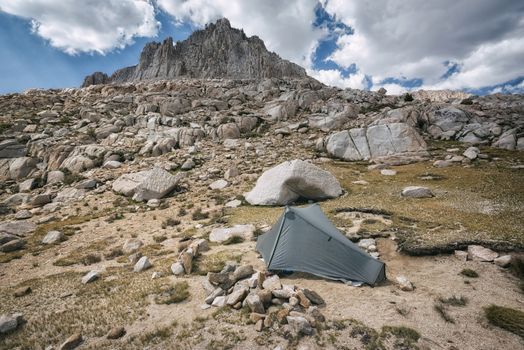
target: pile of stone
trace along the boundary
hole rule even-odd
[[[358,246],[364,250],[374,258],[378,258],[380,255],[378,251],[377,250],[377,244],[375,239],[373,238],[362,238],[357,244]]]
[[[281,328],[287,328],[296,334],[307,335],[312,335],[320,323],[324,322],[325,318],[319,310],[319,306],[325,305],[324,300],[314,291],[288,284],[282,284],[278,275],[268,275],[263,272],[255,271],[251,265],[237,265],[232,262],[228,262],[220,273],[208,273],[207,278],[202,282],[207,295],[203,308],[216,307],[230,307],[234,309],[248,308],[250,312],[250,321],[254,323],[257,331],[268,329],[277,330]]]
[[[180,276],[186,274],[191,274],[193,265],[193,259],[198,256],[199,253],[209,249],[206,239],[197,239],[195,240],[189,240],[180,242],[179,249],[181,251],[176,262],[171,265],[171,269],[172,273],[176,276]]]

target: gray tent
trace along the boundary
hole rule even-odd
[[[284,213],[269,231],[258,238],[256,248],[261,254],[269,270],[282,270],[306,272],[329,279],[347,281],[359,281],[372,285],[385,280],[385,264],[373,258],[344,236],[329,220],[318,205],[314,204],[306,208],[286,207]]]

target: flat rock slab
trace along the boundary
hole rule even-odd
[[[414,154],[427,155],[427,145],[416,129],[405,123],[391,123],[372,126],[365,128],[356,128],[331,134],[327,139],[326,146],[327,151],[330,156],[348,161],[368,160],[388,156],[404,154]]]
[[[491,250],[492,249],[487,248],[477,245],[471,245],[469,246],[468,247],[468,258],[471,260],[479,261],[484,262],[493,262],[499,255],[498,253]]]
[[[133,196],[133,199],[139,201],[146,201],[152,199],[159,199],[163,197],[173,190],[183,176],[180,174],[174,175],[158,167],[154,167],[153,169],[129,174],[125,174],[119,177],[113,184],[113,191],[128,197]]]
[[[96,271],[91,271],[84,275],[81,280],[82,284],[85,284],[93,282],[99,278],[100,276],[98,272]]]
[[[53,244],[58,243],[64,239],[64,235],[62,232],[58,231],[49,231],[46,235],[42,240],[42,244]]]
[[[402,197],[415,198],[428,198],[435,197],[433,193],[430,189],[426,187],[416,186],[408,186],[403,189],[401,193]]]
[[[213,229],[210,234],[209,239],[212,242],[223,242],[228,240],[234,237],[241,237],[245,239],[250,239],[253,235],[256,228],[252,225],[234,225],[233,227],[225,228],[227,227]]]
[[[0,223],[0,233],[5,233],[18,236],[23,237],[32,232],[36,229],[36,224],[29,221],[7,221],[9,222]]]

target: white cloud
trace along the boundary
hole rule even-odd
[[[264,41],[268,49],[277,53],[282,57],[302,65],[307,68],[311,66],[311,55],[314,51],[319,39],[326,34],[322,29],[316,28],[312,25],[315,20],[315,8],[319,2],[315,0],[270,0],[264,1],[254,0],[157,0],[158,6],[179,22],[189,21],[196,25],[201,27],[222,17],[227,17],[233,27],[242,28],[248,36],[257,35]]]
[[[352,74],[347,77],[343,77],[340,71],[335,69],[323,70],[316,70],[308,69],[307,72],[310,76],[325,84],[342,88],[365,89],[367,88],[367,84],[365,79],[365,75],[359,72]]]
[[[524,51],[524,37],[507,39],[497,43],[491,43],[480,46],[461,61],[461,70],[451,76],[447,79],[432,85],[427,88],[436,89],[454,89],[477,88],[499,84],[524,75],[524,67],[523,63]]]
[[[381,87],[387,90],[387,95],[401,95],[411,90],[409,89],[408,89],[398,84],[392,83],[388,83],[386,84],[382,84],[374,85],[372,89],[370,90],[374,91],[378,91]]]
[[[375,83],[388,77],[413,79],[422,78],[426,87],[474,88],[503,82],[524,74],[524,65],[516,63],[524,57],[524,44],[522,40],[524,36],[524,3],[520,1],[506,0],[493,1],[463,0],[446,0],[434,1],[412,0],[354,0],[350,2],[342,0],[327,0],[326,11],[354,29],[355,34],[342,36],[337,40],[338,48],[331,56],[331,60],[342,66],[346,67],[354,63],[364,74],[372,76]],[[461,65],[461,72],[442,82],[442,76],[447,72],[446,61],[452,61]]]
[[[0,10],[13,15],[31,19],[33,31],[44,39],[49,40],[51,45],[69,54],[75,54],[83,52],[97,52],[103,54],[117,48],[121,48],[133,43],[133,37],[148,37],[156,35],[160,24],[155,18],[155,9],[149,0],[88,0],[84,1],[70,0],[0,0]]]

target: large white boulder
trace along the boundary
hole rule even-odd
[[[295,201],[300,198],[315,200],[339,197],[343,191],[338,181],[331,173],[327,172],[308,162],[300,160],[294,160],[282,163],[275,167],[268,170],[261,175],[253,189],[245,195],[246,200],[253,205],[285,205]]]
[[[338,158],[349,161],[366,160],[395,155],[425,153],[427,146],[423,139],[414,128],[405,123],[393,123],[372,126],[367,128],[356,128],[344,131],[338,132],[329,136],[326,143],[326,149],[329,155]]]
[[[175,188],[182,176],[183,175],[178,174],[175,176],[164,170],[158,167],[154,167],[153,169],[129,174],[125,174],[121,176],[114,182],[112,187],[114,191],[125,196],[133,196],[133,199],[139,201],[144,201],[152,199],[160,199],[166,195]]]

